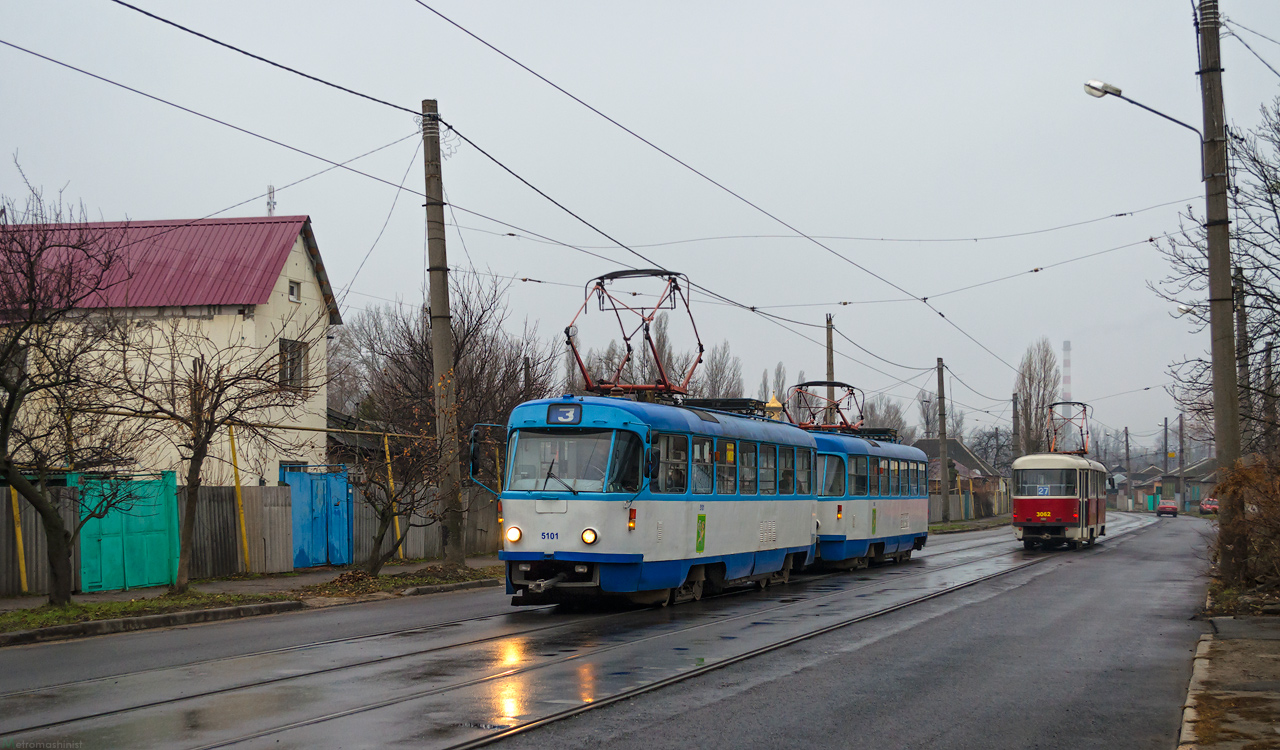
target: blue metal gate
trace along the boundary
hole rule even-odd
[[[292,466],[280,468],[281,481],[291,486],[291,493],[294,569],[326,565],[345,565],[351,563],[352,535],[351,497],[345,468],[326,466]]]

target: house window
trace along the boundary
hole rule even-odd
[[[289,280],[288,285],[288,297],[290,301],[297,302],[301,302],[301,282]]]
[[[303,387],[305,380],[306,350],[308,345],[304,342],[280,339],[280,386],[287,388],[299,389]]]

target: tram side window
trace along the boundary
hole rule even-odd
[[[740,492],[744,495],[755,495],[757,491],[757,445],[753,443],[741,443],[740,448],[740,459],[741,483]]]
[[[615,438],[608,482],[606,488],[606,492],[638,492],[641,487],[641,468],[643,448],[642,440],[639,435],[626,431],[618,431]]]
[[[1077,472],[1073,469],[1019,469],[1014,471],[1014,481],[1017,496],[1036,496],[1077,497]]]
[[[777,490],[777,447],[770,445],[761,445],[759,452],[759,490],[761,495],[775,495]]]
[[[889,460],[884,458],[872,459],[876,464],[876,488],[878,496],[888,496],[888,484]]]
[[[919,494],[919,463],[914,461],[909,463],[909,489],[908,494],[914,496]]]
[[[898,494],[899,462],[896,460],[889,460],[889,468],[888,472],[889,482],[889,488],[884,494],[893,496]]]
[[[711,438],[694,437],[692,443],[693,489],[693,494],[710,494],[713,490],[714,459],[712,450],[713,442]]]
[[[651,482],[651,490],[658,493],[685,493],[687,485],[688,437],[681,435],[658,435],[656,440],[659,450],[659,474],[655,488]]]
[[[812,493],[811,474],[813,463],[813,456],[812,452],[806,449],[798,449],[796,455],[796,490],[797,494],[807,495]]]
[[[832,497],[844,496],[846,483],[845,463],[842,458],[829,455],[820,457],[824,465],[823,473],[824,479],[821,492],[821,496]]]
[[[719,440],[717,444],[716,458],[718,494],[735,494],[737,490],[737,460],[736,445],[734,441]]]
[[[850,456],[848,465],[850,477],[849,480],[849,494],[853,496],[863,496],[867,495],[868,487],[868,465],[866,456]]]
[[[795,449],[790,447],[778,447],[778,494],[793,494],[795,490]]]

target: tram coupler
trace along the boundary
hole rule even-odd
[[[559,583],[567,578],[567,573],[562,572],[551,578],[536,581],[529,584],[528,591],[534,595],[541,594],[553,588]]]

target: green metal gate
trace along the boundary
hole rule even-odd
[[[171,584],[175,581],[178,561],[178,521],[176,479],[173,471],[154,474],[104,478],[74,474],[69,477],[67,484],[80,487],[82,515],[88,515],[105,501],[114,505],[102,518],[90,518],[80,534],[81,568],[81,590],[85,592],[119,590]]]

